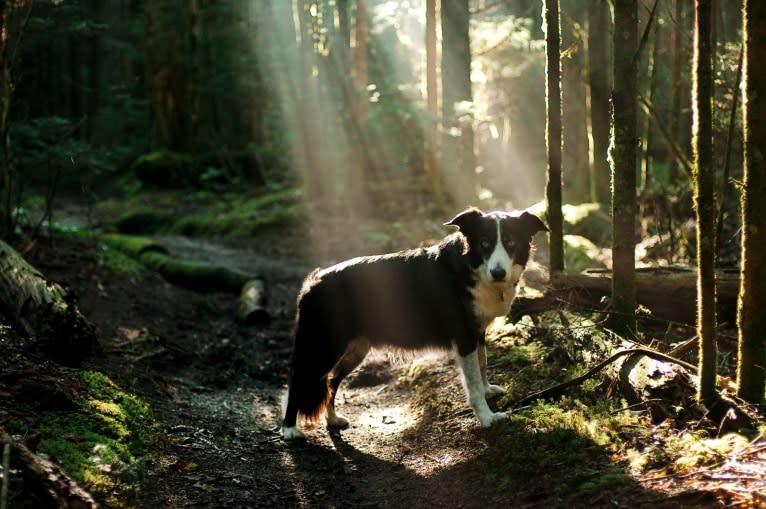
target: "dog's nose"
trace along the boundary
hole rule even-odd
[[[500,267],[495,267],[490,270],[490,274],[492,277],[494,281],[501,281],[505,279],[506,272],[504,268]]]

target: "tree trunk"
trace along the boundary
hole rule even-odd
[[[94,328],[78,310],[70,295],[59,285],[46,280],[42,274],[28,263],[10,246],[0,240],[0,312],[21,331],[30,338],[30,346],[55,359],[67,363],[77,363],[92,352],[96,346],[96,337]]]
[[[644,192],[648,191],[651,183],[653,159],[652,153],[653,149],[652,122],[649,114],[644,115],[642,130],[642,148],[641,191]],[[659,24],[655,20],[653,28],[653,33],[650,39],[650,49],[647,50],[647,78],[648,84],[646,96],[648,102],[651,103],[655,102],[657,78],[656,80],[658,49],[660,45],[659,36]]]
[[[605,204],[609,202],[610,171],[607,156],[609,141],[609,91],[607,38],[608,28],[608,4],[606,0],[593,0],[588,10],[588,56],[590,117],[591,141],[590,155],[591,171],[591,201]]]
[[[615,312],[610,318],[610,326],[619,333],[623,334],[630,330],[635,330],[634,316],[636,305],[635,274],[636,171],[636,92],[637,70],[636,58],[637,44],[637,0],[615,0],[614,57],[614,89],[612,95],[612,137],[609,153],[612,175],[613,263],[614,275],[612,282],[612,307]]]
[[[547,209],[547,219],[550,230],[549,239],[550,261],[550,270],[560,272],[564,270],[562,193],[562,136],[561,113],[561,88],[560,43],[559,0],[545,0],[544,7],[544,15],[546,39],[546,119],[547,167],[546,193]]]
[[[674,24],[672,28],[671,55],[671,85],[672,93],[670,119],[669,126],[670,142],[678,147],[679,123],[681,112],[681,99],[682,77],[681,73],[682,49],[682,36],[683,32],[682,15],[682,2],[685,0],[673,0],[674,14]],[[678,179],[678,164],[676,158],[671,158],[669,164],[668,177],[670,186],[674,186]]]
[[[9,2],[1,1],[0,6],[0,29],[4,35],[0,40],[0,210],[1,215],[0,222],[0,238],[9,238],[13,232],[13,225],[12,206],[14,181],[9,151],[8,128],[7,120],[10,109],[11,94],[12,94],[10,52],[8,36],[10,12],[13,8]]]
[[[319,97],[317,79],[314,75],[315,61],[314,40],[312,16],[310,12],[311,2],[307,0],[296,0],[296,6],[299,29],[295,31],[300,34],[300,48],[302,67],[301,77],[302,91],[301,109],[303,113],[302,117],[301,140],[303,148],[302,152],[305,156],[304,184],[307,192],[307,198],[312,199],[325,197],[327,187],[325,182],[322,165],[322,145],[319,130]]]
[[[694,202],[697,222],[696,235],[698,278],[697,317],[697,333],[700,341],[699,356],[699,385],[698,398],[701,403],[714,397],[717,366],[715,272],[715,174],[713,164],[712,108],[713,96],[713,87],[711,29],[712,17],[711,0],[695,0],[695,33],[693,68],[693,122],[694,182]]]
[[[426,127],[425,170],[426,184],[436,198],[437,202],[441,202],[441,185],[438,164],[438,94],[437,71],[437,45],[436,22],[436,0],[426,0],[426,33],[425,38],[426,60],[426,87],[428,118]]]
[[[763,24],[766,14],[766,3],[759,0],[745,0],[743,12],[743,36],[745,48],[744,65],[743,121],[744,149],[744,183],[741,201],[742,241],[741,284],[738,313],[739,339],[737,379],[739,397],[753,403],[763,402],[766,383],[766,317],[762,307],[766,299],[766,198],[766,153],[766,126],[762,123],[766,115],[766,58],[766,28]]]
[[[471,203],[475,198],[475,170],[476,164],[474,151],[473,114],[473,105],[470,74],[471,61],[469,33],[469,0],[442,0],[441,7],[442,37],[442,91],[443,129],[441,166],[447,181],[447,190],[455,203]]]

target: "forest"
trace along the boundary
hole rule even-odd
[[[759,307],[766,299],[766,125],[766,3],[753,0],[11,0],[0,2],[0,508],[355,507],[757,507],[766,505],[766,316]],[[297,294],[310,270],[358,257],[432,245],[455,230],[444,223],[471,205],[486,211],[528,211],[542,218],[549,231],[539,234],[509,314],[492,320],[486,331],[486,370],[506,392],[488,401],[508,418],[482,429],[465,400],[457,358],[447,352],[372,353],[344,383],[336,403],[353,424],[341,432],[319,424],[303,440],[285,441],[280,433],[293,353]]]

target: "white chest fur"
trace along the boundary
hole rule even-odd
[[[482,267],[478,272],[478,276],[475,286],[470,290],[473,297],[473,309],[480,321],[482,328],[486,327],[494,318],[507,315],[510,311],[511,305],[515,296],[516,287],[523,271],[524,267],[518,264],[514,264],[511,269],[510,281],[502,283],[491,282]]]
[[[483,327],[489,324],[490,321],[496,317],[507,315],[510,312],[511,304],[515,295],[515,285],[499,285],[491,283],[478,282],[476,286],[470,290],[474,298],[473,305],[474,311],[479,319]]]

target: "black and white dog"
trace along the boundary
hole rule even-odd
[[[306,277],[298,297],[293,365],[282,431],[283,439],[295,439],[303,436],[296,426],[299,413],[308,422],[316,421],[325,413],[328,427],[345,428],[350,422],[335,411],[335,398],[340,384],[363,360],[371,348],[386,347],[409,350],[439,348],[457,350],[468,400],[483,428],[505,418],[505,413],[494,413],[487,404],[486,396],[505,392],[500,386],[488,384],[486,371],[485,329],[493,319],[508,314],[520,278],[529,258],[532,238],[536,232],[548,230],[542,221],[531,213],[484,212],[470,207],[445,224],[459,229],[434,246],[384,255],[354,258],[325,269],[316,269]]]

